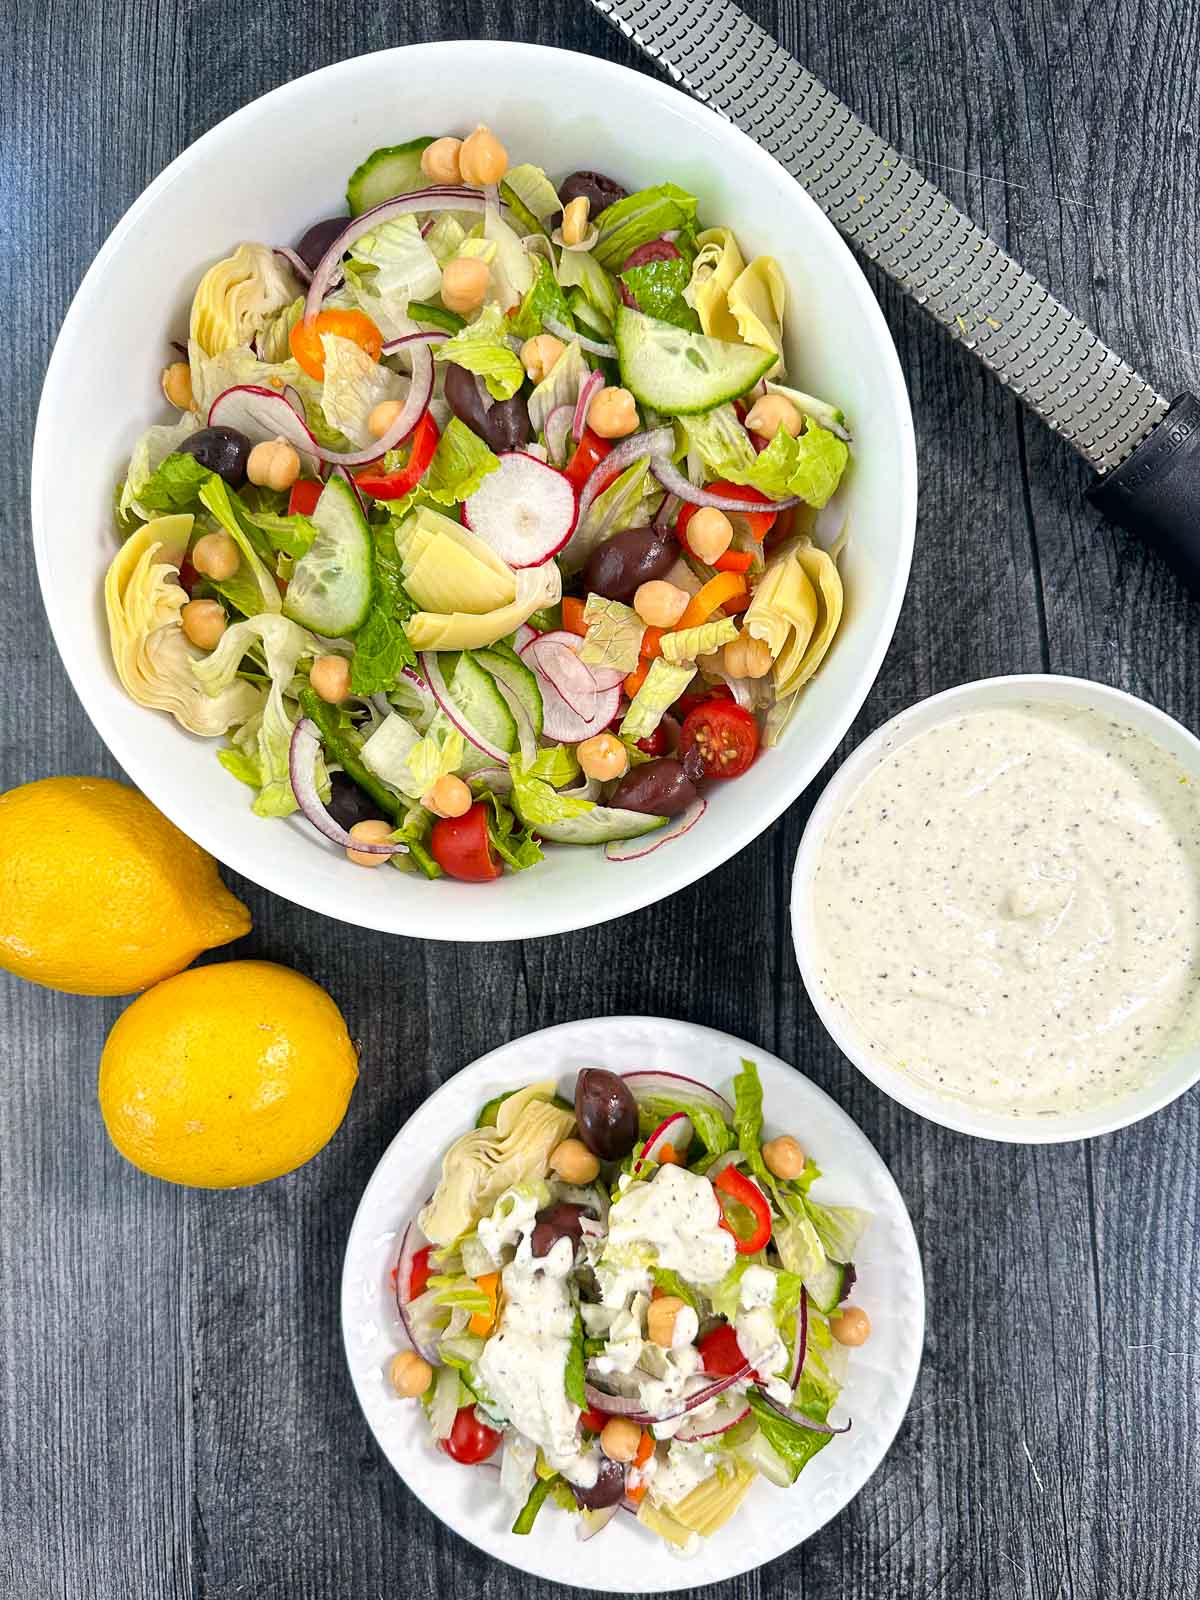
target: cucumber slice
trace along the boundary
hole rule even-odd
[[[356,216],[387,200],[428,186],[429,181],[421,170],[420,155],[433,140],[432,136],[423,136],[397,146],[380,148],[371,153],[351,174],[347,187],[347,205],[352,216]]]
[[[533,725],[535,737],[541,737],[543,730],[543,702],[536,676],[512,649],[501,642],[491,647],[474,651],[474,660],[488,673],[499,678],[524,707]]]
[[[373,551],[369,528],[354,489],[341,477],[332,477],[325,486],[311,517],[318,532],[310,549],[296,564],[282,608],[284,615],[324,637],[335,638],[351,634],[363,624],[370,609],[373,584]]]
[[[492,744],[509,754],[517,748],[518,738],[516,722],[490,675],[477,661],[475,651],[462,651],[451,668],[443,663],[443,673],[451,699],[469,724]]]
[[[550,823],[535,823],[536,833],[548,841],[563,844],[589,845],[637,837],[663,826],[667,818],[616,808],[595,806],[592,810],[577,816]]]
[[[631,391],[639,402],[669,416],[704,413],[747,392],[777,361],[775,354],[742,344],[713,339],[649,317],[622,305],[616,313],[615,342],[618,352],[622,384]]]

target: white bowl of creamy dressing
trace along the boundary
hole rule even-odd
[[[836,772],[813,812],[798,851],[792,891],[793,936],[808,995],[839,1047],[865,1075],[896,1100],[939,1124],[969,1134],[1014,1142],[1053,1143],[1110,1132],[1158,1110],[1200,1080],[1200,740],[1166,714],[1127,693],[1083,679],[1023,674],[973,682],[924,700],[875,731]]]

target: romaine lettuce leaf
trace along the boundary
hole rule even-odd
[[[761,1154],[763,1116],[762,1109],[762,1090],[755,1063],[743,1057],[741,1064],[742,1070],[733,1080],[735,1099],[735,1129],[737,1136],[737,1146],[745,1155],[752,1174],[770,1186],[772,1179]]]
[[[590,592],[584,608],[584,620],[587,625],[587,632],[578,652],[579,659],[588,666],[604,666],[627,673],[631,672],[639,665],[641,644],[645,633],[645,624],[634,609],[619,602]]]
[[[150,520],[155,508],[143,507],[140,497],[161,464],[178,451],[180,444],[201,426],[200,419],[190,412],[180,417],[178,423],[152,426],[140,436],[133,450],[118,503],[118,516],[127,517],[131,510],[144,521]]]
[[[580,774],[579,764],[573,747],[561,745],[543,747],[539,750],[532,765],[526,768],[526,775],[547,782],[555,788],[562,788],[575,780]]]
[[[634,249],[670,231],[693,228],[698,207],[695,197],[672,183],[665,183],[629,195],[604,210],[596,219],[599,237],[592,253],[601,267],[616,270]]]
[[[231,746],[217,751],[217,758],[221,765],[239,781],[256,790],[261,786],[262,781],[260,765],[256,754]]]
[[[870,1219],[871,1214],[856,1207],[824,1205],[805,1196],[803,1203],[827,1256],[835,1262],[846,1263],[852,1261],[855,1250]]]
[[[723,618],[688,629],[664,633],[661,641],[662,657],[673,664],[694,664],[700,656],[710,654],[738,637],[738,625],[732,618]]]
[[[562,203],[553,184],[541,168],[529,163],[523,163],[509,168],[503,181],[539,222],[544,222],[562,207]]]
[[[841,408],[811,395],[783,385],[769,378],[764,380],[766,391],[770,394],[780,395],[790,400],[804,415],[849,443],[851,436],[846,425],[845,413]]]
[[[571,1339],[564,1370],[564,1388],[568,1400],[583,1411],[587,1406],[585,1387],[585,1369],[583,1349],[584,1333],[580,1314],[576,1310]]]
[[[321,334],[321,341],[325,356],[321,409],[329,426],[340,431],[356,448],[364,448],[375,438],[368,426],[368,419],[373,408],[382,401],[401,398],[405,391],[404,381],[389,368],[374,360],[355,342],[336,334]]]
[[[199,490],[211,474],[210,469],[204,466],[192,454],[176,451],[164,458],[141,488],[137,496],[138,503],[149,512],[177,512],[196,508],[199,500]]]
[[[465,1276],[432,1275],[427,1281],[427,1288],[433,1295],[434,1303],[453,1309],[460,1309],[471,1314],[488,1314],[492,1304],[487,1295],[473,1280]]]
[[[730,482],[751,485],[776,499],[796,495],[818,509],[824,506],[837,488],[848,461],[849,451],[845,441],[809,418],[805,432],[793,439],[781,425],[772,442],[747,466],[726,467],[724,475]]]
[[[514,755],[509,762],[513,783],[512,798],[516,810],[525,826],[535,828],[542,824],[549,824],[580,816],[595,809],[593,801],[559,794],[549,783],[534,777],[525,769],[519,755]]]
[[[507,319],[499,308],[493,305],[485,305],[476,320],[437,348],[433,355],[436,362],[451,362],[484,378],[493,399],[506,400],[516,394],[524,380],[525,374],[519,357],[507,342]]]
[[[392,690],[404,666],[415,666],[416,656],[402,624],[413,614],[414,606],[404,587],[400,559],[396,549],[394,521],[383,525],[371,524],[374,559],[375,583],[373,604],[366,620],[355,635],[355,652],[351,665],[351,688],[354,693],[363,696]]]
[[[594,499],[559,558],[564,570],[570,573],[582,568],[595,548],[613,534],[626,528],[639,525],[644,520],[643,505],[646,498],[649,456],[632,463]]]
[[[499,460],[482,440],[457,417],[452,417],[442,434],[429,465],[420,482],[420,489],[442,507],[458,503],[475,493],[486,476],[499,468]]]
[[[509,319],[512,334],[524,340],[542,333],[545,316],[550,316],[560,323],[572,329],[574,322],[564,294],[556,279],[550,263],[541,256],[533,256],[534,280],[515,315]]]
[[[492,847],[513,870],[519,871],[538,864],[545,858],[531,827],[519,825],[513,812],[490,790],[480,795],[489,803],[488,834]]]
[[[690,450],[698,456],[710,480],[729,479],[733,471],[745,472],[753,469],[756,457],[753,445],[732,404],[727,402],[707,412],[678,419]]]
[[[547,376],[532,391],[528,400],[528,411],[533,429],[538,435],[544,432],[546,421],[552,411],[562,405],[575,406],[581,386],[589,375],[590,369],[577,342],[571,341]]]
[[[650,1269],[655,1287],[665,1295],[677,1296],[699,1314],[701,1310],[700,1301],[695,1289],[674,1270],[652,1265]]]
[[[696,1136],[710,1157],[715,1157],[735,1148],[736,1136],[718,1111],[706,1102],[689,1099],[685,1096],[667,1097],[658,1095],[639,1099],[639,1128],[643,1136],[648,1136],[669,1116],[678,1112],[684,1112],[691,1120]]]
[[[495,301],[503,314],[518,305],[531,288],[534,278],[532,259],[524,247],[521,238],[501,215],[498,208],[488,208],[485,213],[483,233],[486,240],[496,245],[496,255],[492,263],[488,293],[490,302]],[[498,394],[495,398],[508,398]]]
[[[564,289],[579,289],[593,308],[611,324],[615,316],[620,300],[614,278],[599,265],[589,251],[564,250],[560,252],[556,272],[557,280]]]
[[[263,537],[240,509],[235,494],[217,474],[211,473],[199,489],[198,497],[238,546],[243,564],[234,578],[242,582],[236,594],[229,581],[222,584],[222,592],[234,599],[234,603],[249,616],[261,611],[278,613],[282,608],[282,601],[275,577],[260,557],[255,542]]]
[[[316,527],[309,517],[302,514],[283,515],[269,511],[247,511],[246,515],[251,523],[264,535],[272,550],[296,559],[302,557],[311,546],[316,536]]]
[[[761,1433],[790,1471],[792,1483],[810,1460],[832,1440],[833,1435],[804,1428],[788,1420],[767,1404],[756,1389],[750,1388],[746,1397]]]
[[[649,737],[654,732],[665,713],[684,691],[695,675],[695,665],[673,665],[659,656],[653,660],[646,677],[630,705],[620,726],[621,737],[635,742]]]
[[[675,257],[647,262],[623,271],[619,276],[644,314],[694,332],[701,332],[700,318],[683,295],[691,276],[691,266],[682,255]]]

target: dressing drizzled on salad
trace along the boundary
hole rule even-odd
[[[179,420],[150,427],[137,442],[115,504],[121,546],[104,586],[114,661],[126,692],[197,733],[226,739],[217,759],[252,791],[258,816],[302,815],[353,862],[484,882],[540,862],[543,843],[603,844],[614,859],[633,859],[693,826],[704,810],[706,785],[742,776],[779,731],[831,644],[843,611],[836,557],[813,541],[814,517],[836,491],[850,457],[844,416],[835,406],[788,386],[782,348],[787,286],[772,256],[745,257],[731,229],[701,218],[698,199],[669,181],[632,193],[603,173],[577,171],[555,185],[534,163],[512,165],[499,139],[483,126],[464,139],[424,137],[372,153],[348,180],[347,213],[312,224],[293,246],[245,241],[202,274],[192,302],[185,357],[165,368],[162,387]]]
[[[399,1397],[422,1400],[434,1441],[452,1459],[468,1467],[496,1459],[514,1533],[527,1535],[547,1499],[576,1516],[582,1539],[601,1531],[622,1507],[679,1553],[690,1554],[734,1514],[757,1476],[787,1487],[814,1455],[849,1427],[832,1422],[849,1347],[863,1344],[871,1329],[865,1310],[845,1304],[856,1278],[851,1260],[867,1214],[813,1199],[818,1169],[790,1134],[763,1141],[762,1093],[755,1065],[744,1060],[731,1103],[703,1083],[668,1073],[582,1070],[570,1105],[545,1081],[487,1102],[473,1128],[446,1151],[435,1192],[406,1230],[394,1276],[399,1312],[411,1345],[392,1357],[389,1377]]]

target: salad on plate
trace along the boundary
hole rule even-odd
[[[392,1356],[388,1375],[398,1397],[422,1403],[432,1442],[464,1467],[498,1466],[497,1487],[516,1535],[529,1534],[547,1502],[575,1516],[578,1537],[591,1538],[623,1510],[679,1554],[692,1554],[733,1516],[757,1477],[786,1488],[823,1447],[841,1448],[851,1422],[832,1420],[851,1347],[863,1345],[871,1329],[865,1310],[845,1304],[856,1279],[852,1256],[869,1216],[813,1197],[820,1171],[791,1134],[764,1139],[762,1094],[755,1063],[743,1060],[730,1101],[703,1083],[670,1073],[583,1068],[576,1077],[573,1104],[560,1097],[553,1082],[536,1082],[486,1102],[472,1128],[446,1150],[434,1193],[407,1227],[393,1274],[399,1313],[411,1345]]]
[[[162,375],[177,421],[150,426],[137,441],[114,502],[121,545],[105,577],[105,602],[115,668],[129,696],[222,743],[216,754],[262,818],[301,814],[354,863],[482,882],[541,862],[543,844],[603,845],[614,860],[635,858],[687,830],[703,815],[706,787],[746,775],[763,745],[773,744],[834,639],[844,607],[836,551],[814,542],[815,517],[837,492],[850,456],[843,412],[789,384],[782,348],[787,285],[773,256],[745,257],[734,233],[670,180],[632,193],[606,174],[580,170],[555,183],[534,163],[512,165],[500,140],[482,125],[464,139],[423,137],[372,153],[349,178],[345,213],[312,224],[293,246],[246,240],[204,272],[192,297],[187,340]]]

